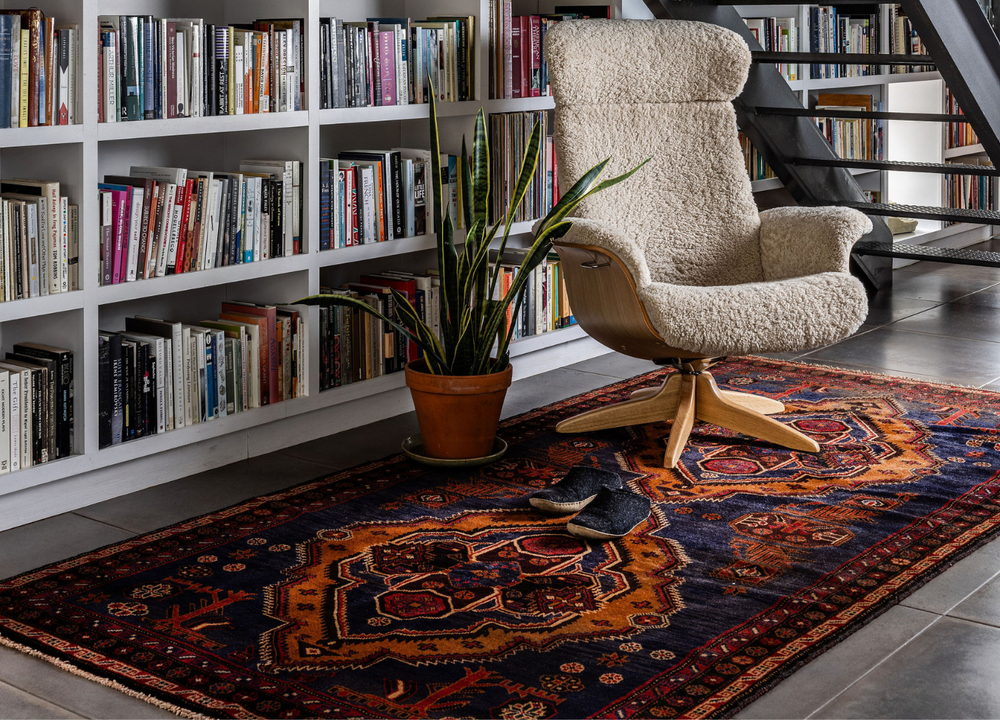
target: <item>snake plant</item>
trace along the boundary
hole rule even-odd
[[[610,158],[596,165],[581,177],[537,226],[535,237],[508,290],[501,299],[494,299],[502,271],[499,264],[490,269],[489,250],[499,236],[498,252],[502,257],[516,212],[537,169],[542,140],[540,123],[535,123],[521,165],[513,196],[503,218],[490,225],[488,209],[491,175],[489,146],[484,114],[481,108],[476,118],[472,157],[468,157],[463,135],[461,164],[463,186],[473,191],[464,194],[462,210],[468,232],[461,251],[456,247],[454,220],[443,209],[444,201],[441,190],[440,144],[434,92],[430,92],[430,149],[432,168],[434,226],[437,230],[437,257],[440,280],[440,340],[403,295],[392,289],[397,317],[389,318],[360,300],[341,295],[316,295],[297,301],[302,304],[353,307],[379,317],[421,348],[429,373],[458,376],[480,375],[503,371],[509,363],[509,347],[514,327],[507,327],[507,307],[514,305],[513,317],[517,317],[531,271],[543,261],[552,248],[553,241],[565,235],[573,223],[565,219],[586,197],[623,181],[646,163],[610,180],[598,181]]]

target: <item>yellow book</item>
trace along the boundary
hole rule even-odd
[[[30,30],[22,29],[21,34],[20,85],[20,94],[19,121],[20,127],[28,127],[29,86],[29,67],[30,45]]]

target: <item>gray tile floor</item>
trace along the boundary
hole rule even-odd
[[[970,555],[885,614],[797,672],[740,714],[746,718],[1000,718],[1000,542],[995,542]],[[5,577],[255,496],[395,452],[400,438],[417,430],[413,415],[405,415],[368,426],[106,502],[0,534],[0,577]],[[868,320],[855,336],[828,348],[796,356],[804,361],[1000,389],[1000,270],[919,263],[896,272],[893,290],[873,298]],[[169,713],[10,649],[0,648],[0,718],[125,718],[174,717]],[[504,414],[511,415],[651,370],[652,364],[611,354],[515,383],[508,396]]]

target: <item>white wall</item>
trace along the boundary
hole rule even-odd
[[[887,160],[899,161],[940,163],[943,156],[944,135],[940,124],[934,123],[899,121],[887,121]],[[889,172],[887,179],[887,201],[913,205],[942,206],[942,182],[940,174]],[[923,81],[891,84],[887,86],[888,93],[887,110],[894,112],[942,113],[943,109],[943,80]],[[939,228],[941,224],[935,221],[921,221],[921,227],[929,230]]]

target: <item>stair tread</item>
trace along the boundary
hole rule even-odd
[[[867,54],[857,53],[782,52],[768,51],[751,51],[754,62],[762,62],[816,64],[907,65],[934,65],[933,59],[926,55]]]
[[[888,170],[963,175],[988,176],[1000,176],[1000,169],[993,166],[964,164],[960,163],[926,163],[902,161],[866,160],[831,158],[787,158],[786,162],[791,164],[884,170]]]
[[[982,251],[978,250],[945,248],[927,245],[917,245],[905,243],[890,243],[867,241],[859,241],[853,248],[853,253],[861,255],[873,255],[888,257],[974,265],[1000,268],[1000,252]]]
[[[914,113],[906,112],[876,111],[856,111],[839,109],[809,109],[801,107],[757,107],[755,110],[758,115],[775,115],[799,117],[826,117],[850,119],[875,119],[932,122],[948,122],[965,123],[969,122],[966,116],[957,114]]]
[[[1000,225],[1000,211],[989,210],[967,209],[880,203],[849,202],[840,204],[846,207],[850,207],[872,215],[907,217],[937,220],[953,220],[963,222],[971,221],[983,224],[995,224]]]

